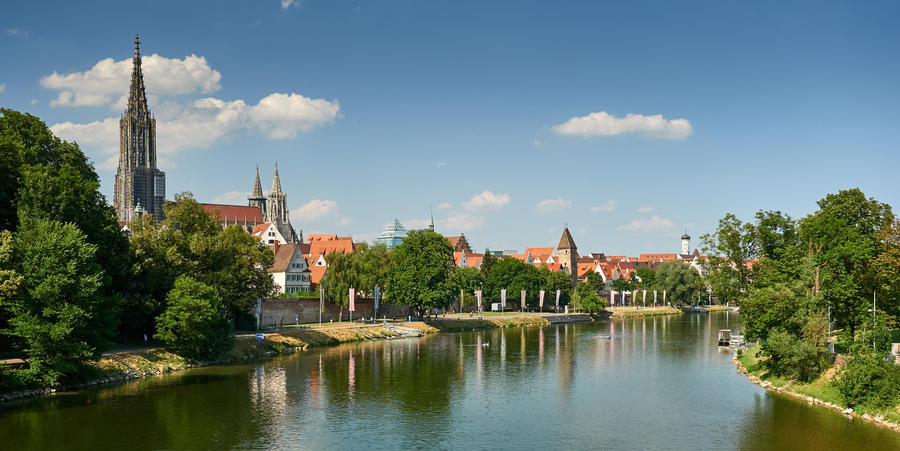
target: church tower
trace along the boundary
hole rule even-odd
[[[562,268],[571,275],[574,284],[577,280],[577,261],[578,257],[577,252],[577,248],[571,234],[566,225],[558,245],[557,250],[558,261]]]
[[[302,236],[298,236],[290,223],[289,212],[286,199],[286,195],[282,190],[277,164],[276,162],[274,175],[271,190],[268,196],[265,215],[266,221],[275,224],[281,234],[288,243],[295,243],[302,242]]]
[[[165,197],[165,173],[157,169],[156,122],[148,107],[142,72],[138,36],[136,36],[133,60],[133,67],[127,107],[120,120],[120,152],[115,184],[113,201],[119,222],[129,222],[134,215],[136,205],[143,206],[143,213],[152,215],[157,222],[163,219],[163,205]]]
[[[258,166],[256,167],[256,175],[252,192],[248,198],[249,204],[247,205],[256,207],[260,209],[260,213],[263,218],[267,218],[266,199],[262,191]]]
[[[685,232],[681,238],[681,254],[686,255],[690,254],[690,241],[691,237],[688,235],[686,231]]]

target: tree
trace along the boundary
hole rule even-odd
[[[797,285],[779,284],[753,289],[741,302],[741,319],[745,327],[745,335],[748,340],[766,340],[773,331],[779,330],[797,336],[801,334],[805,310],[801,297],[797,294]]]
[[[814,268],[813,283],[814,294],[823,293],[827,299],[838,327],[847,327],[853,335],[866,317],[873,291],[877,288],[874,272],[869,264],[878,255],[879,239],[893,217],[890,206],[866,197],[858,188],[827,195],[818,202],[819,210],[800,221],[800,235],[807,247],[807,251]]]
[[[477,290],[482,289],[484,278],[481,272],[478,268],[470,267],[461,268],[456,266],[451,272],[450,282],[455,293],[464,292],[464,298],[460,300],[460,312],[465,307],[464,302],[465,296],[471,296]]]
[[[620,293],[620,301],[624,301],[624,292],[631,292],[635,287],[635,283],[632,281],[623,277],[612,280],[611,285],[612,290]]]
[[[545,305],[550,306],[555,304],[556,291],[560,290],[560,296],[559,305],[566,305],[570,303],[571,293],[571,286],[572,280],[570,275],[564,271],[551,271],[545,267],[541,267],[539,271],[542,276],[542,289],[546,290],[546,294]]]
[[[708,257],[704,263],[707,268],[708,272],[719,274],[722,280],[736,279],[741,291],[746,290],[750,282],[750,268],[746,265],[747,261],[757,256],[757,244],[754,238],[754,229],[752,224],[744,223],[730,213],[720,220],[716,232],[700,236],[704,252]]]
[[[587,277],[585,283],[594,293],[598,295],[603,289],[605,285],[603,278],[599,273],[595,272],[590,272]]]
[[[878,240],[878,253],[871,264],[871,272],[878,294],[880,308],[893,316],[900,316],[900,220],[892,219],[885,226]]]
[[[656,271],[658,287],[666,292],[666,300],[674,306],[678,306],[690,303],[692,298],[696,295],[697,288],[694,280],[700,276],[695,269],[679,261],[662,262]]]
[[[343,309],[349,306],[349,288],[359,285],[359,276],[357,272],[354,268],[352,254],[331,252],[325,258],[328,263],[328,267],[321,283],[324,293],[326,299],[336,304],[340,307],[339,320],[342,320]]]
[[[63,377],[77,373],[83,361],[92,359],[109,346],[118,320],[118,299],[104,296],[102,292],[104,273],[96,261],[97,246],[87,242],[87,237],[73,224],[37,219],[24,218],[15,234],[13,245],[14,250],[15,272],[21,276],[21,293],[4,300],[3,306],[10,314],[11,333],[22,340],[31,369],[50,385],[57,383]]]
[[[391,302],[413,306],[419,315],[423,310],[448,307],[453,297],[453,288],[449,282],[453,250],[446,238],[430,230],[414,230],[409,232],[403,242],[392,250],[391,258],[392,262],[385,281],[385,293]]]
[[[652,269],[648,267],[640,267],[635,270],[638,285],[641,289],[652,290],[656,288],[656,272]]]
[[[157,320],[157,332],[153,337],[164,342],[177,353],[189,359],[208,359],[217,357],[229,349],[233,342],[233,331],[228,309],[214,288],[187,276],[180,276],[175,282],[174,286],[167,297],[167,309]]]
[[[605,311],[606,304],[605,300],[599,297],[598,292],[589,283],[578,283],[576,289],[576,301],[575,303],[578,308],[589,313],[596,313]]]

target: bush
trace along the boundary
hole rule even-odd
[[[894,407],[900,399],[900,370],[879,355],[871,352],[857,354],[851,358],[840,374],[840,378],[835,383],[848,406],[854,406],[862,404],[874,407]]]
[[[774,375],[787,377],[804,382],[809,382],[815,379],[822,371],[828,363],[824,350],[807,341],[801,339],[787,332],[778,331],[770,334],[768,339],[763,346],[763,354],[769,357],[763,363],[764,367],[768,369]]]
[[[233,341],[233,333],[232,324],[228,316],[228,310],[221,298],[212,287],[186,276],[181,276],[175,282],[174,287],[167,296],[168,306],[164,313],[157,317],[157,332],[153,337],[164,342],[177,353],[188,359],[206,359],[213,358],[230,349]]]

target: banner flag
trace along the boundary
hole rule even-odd
[[[558,288],[556,291],[556,308],[558,309],[561,292],[560,288],[559,290]]]
[[[544,290],[540,290],[539,295],[539,307],[542,308],[544,304],[544,300],[545,292]]]
[[[348,310],[352,312],[355,311],[355,289],[350,287],[349,292],[349,306]]]
[[[615,300],[614,298],[615,292],[611,290],[610,293],[610,305],[615,305]]]
[[[324,312],[324,288],[320,288],[319,292],[320,294],[320,313],[323,312]]]
[[[478,311],[482,311],[482,290],[477,290],[476,289],[475,294],[477,301],[477,305]]]
[[[525,307],[526,291],[526,290],[521,290],[521,307],[523,311]]]
[[[501,307],[504,308],[505,308],[506,304],[506,298],[507,290],[505,289],[501,289]]]
[[[378,285],[375,285],[375,313],[377,316],[378,312],[378,295],[381,294],[379,288],[378,290]]]

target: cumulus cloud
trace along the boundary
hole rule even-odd
[[[653,212],[655,207],[647,205],[649,206],[643,206],[639,208],[636,210],[637,212],[646,213]]]
[[[60,74],[55,71],[50,75],[44,77],[39,81],[43,88],[59,91],[56,98],[50,102],[51,106],[100,106],[109,104],[114,107],[122,106],[129,89],[133,64],[131,58],[116,61],[111,58],[104,58],[87,71]],[[174,96],[192,93],[210,94],[219,90],[221,74],[210,67],[205,57],[193,55],[187,56],[182,59],[165,57],[154,54],[142,57],[142,68],[147,92],[157,96]]]
[[[443,220],[442,225],[445,228],[452,231],[467,231],[480,229],[484,226],[485,218],[481,216],[460,212],[451,215]]]
[[[617,227],[621,230],[643,232],[655,231],[667,229],[673,227],[674,225],[673,221],[667,218],[662,218],[657,215],[655,215],[648,219],[643,219],[635,220],[627,224]]]
[[[443,202],[437,206],[437,209],[447,209],[452,208],[453,205],[451,203],[447,202]]]
[[[674,119],[668,120],[661,115],[646,116],[639,114],[628,113],[624,118],[611,115],[604,111],[592,113],[586,116],[578,117],[573,117],[564,123],[553,126],[552,130],[558,134],[571,136],[575,135],[587,137],[598,136],[613,136],[625,134],[641,134],[647,137],[669,139],[684,139],[693,133],[690,122],[686,119]]]
[[[5,30],[7,34],[13,36],[17,37],[26,38],[30,36],[31,32],[27,30],[25,30],[18,28],[9,28]]]
[[[247,199],[250,194],[249,192],[235,191],[229,191],[213,198],[212,203],[228,204],[235,205],[242,205],[247,203]]]
[[[439,167],[438,168],[442,167],[446,165],[446,162],[444,161],[439,161],[435,163],[435,167]]]
[[[616,206],[617,200],[610,200],[603,204],[604,205],[590,207],[592,212],[609,212],[614,210]]]
[[[287,94],[275,93],[264,98],[256,105],[248,105],[242,100],[226,101],[214,98],[197,99],[183,106],[173,102],[163,103],[157,123],[158,154],[173,154],[185,148],[206,148],[237,130],[257,131],[270,140],[294,138],[298,132],[304,132],[333,121],[337,117],[340,108],[338,102],[319,99],[311,99],[298,94]],[[53,132],[64,139],[77,141],[81,144],[96,148],[101,156],[117,154],[119,146],[119,125],[117,117],[84,124],[65,122],[50,126]]]
[[[280,0],[282,10],[283,9],[287,9],[292,6],[297,6],[298,8],[300,4],[300,0]]]
[[[336,211],[337,207],[337,202],[332,200],[327,200],[313,199],[300,207],[291,210],[291,220],[298,222],[311,222],[323,218]]]
[[[536,211],[542,213],[553,212],[560,211],[567,208],[571,206],[571,201],[568,201],[561,198],[555,199],[546,199],[539,202],[536,207]]]
[[[498,209],[509,203],[510,197],[508,193],[496,194],[490,191],[486,190],[475,195],[468,201],[463,203],[463,206],[469,209]]]

